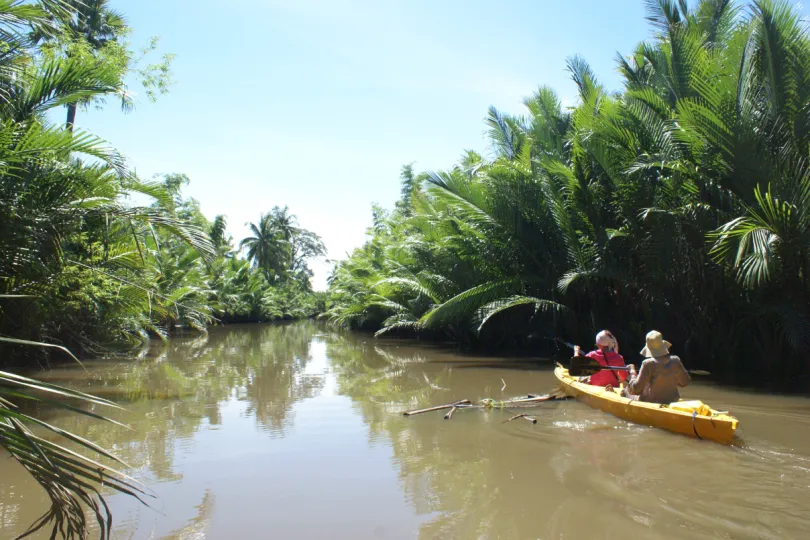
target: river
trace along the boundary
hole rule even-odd
[[[810,516],[810,399],[729,390],[697,382],[683,391],[684,398],[699,398],[740,418],[739,438],[729,447],[624,422],[575,401],[550,402],[536,410],[537,424],[520,421],[502,423],[511,415],[504,411],[460,410],[447,422],[439,412],[410,417],[400,415],[403,410],[461,399],[500,398],[546,392],[556,385],[550,364],[526,359],[463,356],[446,349],[331,330],[311,322],[286,325],[217,327],[207,335],[154,343],[142,356],[126,361],[100,361],[87,364],[87,371],[72,365],[39,374],[41,378],[117,400],[127,408],[113,417],[131,426],[131,430],[53,410],[39,410],[47,420],[110,447],[132,467],[130,472],[157,496],[148,508],[123,495],[110,495],[117,539],[626,539],[716,538],[757,539],[807,538]],[[15,537],[44,512],[46,497],[13,460],[0,458],[0,539]]]

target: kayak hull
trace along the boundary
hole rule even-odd
[[[681,402],[664,405],[642,402],[621,396],[618,389],[611,390],[604,387],[594,386],[579,381],[577,377],[570,376],[567,369],[558,364],[554,372],[565,394],[590,406],[631,422],[664,429],[692,437],[727,444],[731,443],[738,425],[738,420],[726,412],[716,411],[699,402]],[[700,404],[694,407],[690,404]]]

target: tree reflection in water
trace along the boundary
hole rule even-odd
[[[221,423],[221,409],[227,401],[234,399],[246,402],[246,414],[254,417],[259,426],[280,436],[292,425],[290,415],[294,403],[317,394],[324,383],[322,378],[307,376],[304,372],[309,361],[312,337],[320,328],[313,324],[240,326],[213,330],[206,336],[155,343],[147,353],[133,363],[110,362],[91,365],[87,372],[71,367],[45,373],[44,380],[77,386],[122,404],[128,410],[115,418],[133,429],[92,422],[77,416],[59,416],[59,425],[115,450],[119,456],[136,469],[148,471],[157,480],[175,480],[180,477],[172,471],[175,448],[191,438],[204,422],[213,427]]]
[[[204,539],[209,528],[214,507],[214,494],[210,491],[206,491],[200,504],[196,507],[198,511],[197,515],[189,521],[187,525],[180,530],[174,531],[162,540],[200,540]]]
[[[407,499],[419,515],[426,517],[418,536],[425,539],[510,538],[536,538],[554,527],[553,517],[570,495],[563,490],[555,494],[560,485],[559,475],[571,474],[554,466],[570,460],[570,448],[558,441],[550,443],[551,418],[559,406],[553,403],[539,412],[542,424],[528,427],[518,424],[501,424],[508,415],[498,411],[462,411],[449,422],[441,420],[442,412],[409,418],[397,413],[423,405],[450,402],[459,398],[501,397],[499,375],[494,379],[484,370],[451,369],[455,356],[411,349],[380,341],[373,348],[350,336],[330,338],[327,353],[336,372],[340,391],[354,400],[373,437],[390,441],[401,484]],[[551,461],[532,458],[534,453],[556,456]],[[459,391],[477,392],[481,395],[459,395]],[[520,391],[538,390],[526,387]]]
[[[384,437],[390,441],[406,496],[419,514],[440,514],[422,525],[420,538],[459,538],[494,537],[487,532],[495,526],[501,535],[512,527],[510,516],[498,513],[494,504],[501,496],[499,489],[486,486],[498,486],[499,462],[509,459],[502,450],[491,448],[488,442],[491,438],[462,420],[462,415],[454,416],[453,429],[463,430],[467,443],[460,445],[440,417],[422,418],[405,418],[399,413],[418,404],[437,403],[453,399],[441,385],[446,368],[436,373],[435,367],[426,366],[427,356],[420,354],[402,354],[394,347],[359,345],[355,339],[332,338],[327,348],[329,358],[336,369],[340,391],[355,400],[373,436]],[[470,420],[480,423],[481,417],[477,412],[469,411]],[[490,460],[491,451],[501,454],[503,458]],[[426,369],[435,372],[432,377],[426,374]]]

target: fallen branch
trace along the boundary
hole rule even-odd
[[[548,401],[566,399],[569,397],[560,392],[551,392],[553,393],[542,395],[536,395],[530,394],[524,397],[520,397],[504,400],[496,400],[488,398],[480,400],[474,403],[466,399],[432,407],[404,412],[403,415],[408,416],[416,415],[434,411],[450,409],[444,416],[444,420],[450,420],[455,412],[460,409],[495,409],[534,408]],[[524,418],[534,424],[537,424],[537,419],[527,414],[519,414],[506,421],[506,423],[518,418]]]
[[[472,403],[468,400],[464,399],[465,400],[460,400],[453,403],[422,409],[417,410],[407,411],[402,414],[405,416],[410,416],[435,411],[453,408],[459,405],[469,404]]]
[[[479,401],[475,406],[479,406],[485,408],[524,407],[530,407],[548,401],[560,399],[565,399],[567,396],[561,394],[553,393],[540,396],[530,395],[526,397],[515,398],[501,401],[487,398]]]

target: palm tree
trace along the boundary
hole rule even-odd
[[[118,39],[127,33],[128,28],[122,15],[109,7],[109,0],[64,0],[60,2],[47,2],[46,6],[53,21],[62,27],[62,33],[45,32],[35,29],[31,36],[35,42],[46,42],[53,45],[66,47],[65,53],[68,58],[83,57],[85,64],[94,61],[105,64],[112,64],[111,58],[99,58],[109,45],[118,44]],[[106,94],[116,94],[120,98],[122,111],[130,111],[134,105],[132,97],[127,91],[123,77],[129,66],[117,65],[118,79],[115,85]],[[67,111],[66,127],[69,131],[74,129],[78,104],[89,102],[88,97],[80,100],[66,103]],[[100,94],[93,99],[101,99]]]
[[[270,214],[273,227],[277,229],[285,241],[290,241],[299,229],[298,228],[297,217],[289,212],[289,209],[286,205],[282,208],[277,206],[272,209]]]
[[[229,253],[232,249],[232,240],[229,234],[227,234],[227,217],[221,214],[216,216],[210,228],[209,236],[214,247],[221,253]]]
[[[71,11],[70,18],[67,22],[71,33],[84,39],[96,50],[101,48],[109,42],[117,40],[126,29],[126,25],[123,15],[110,8],[108,0],[67,0],[67,4]]]
[[[289,244],[285,238],[286,230],[279,227],[276,217],[272,214],[262,214],[258,223],[247,223],[253,235],[243,239],[239,245],[240,251],[247,248],[247,258],[252,262],[254,266],[261,269],[270,281],[283,277],[286,270],[286,264],[289,258]]]
[[[107,44],[115,41],[128,30],[123,16],[110,8],[108,0],[70,0],[69,4],[75,11],[68,24],[71,34],[79,36],[87,42],[93,51],[99,51]],[[131,95],[126,91],[126,87],[121,79],[115,93],[120,97],[122,110],[127,111],[134,107]],[[77,108],[77,103],[69,103],[67,107],[67,115],[66,126],[70,131],[74,127]]]

